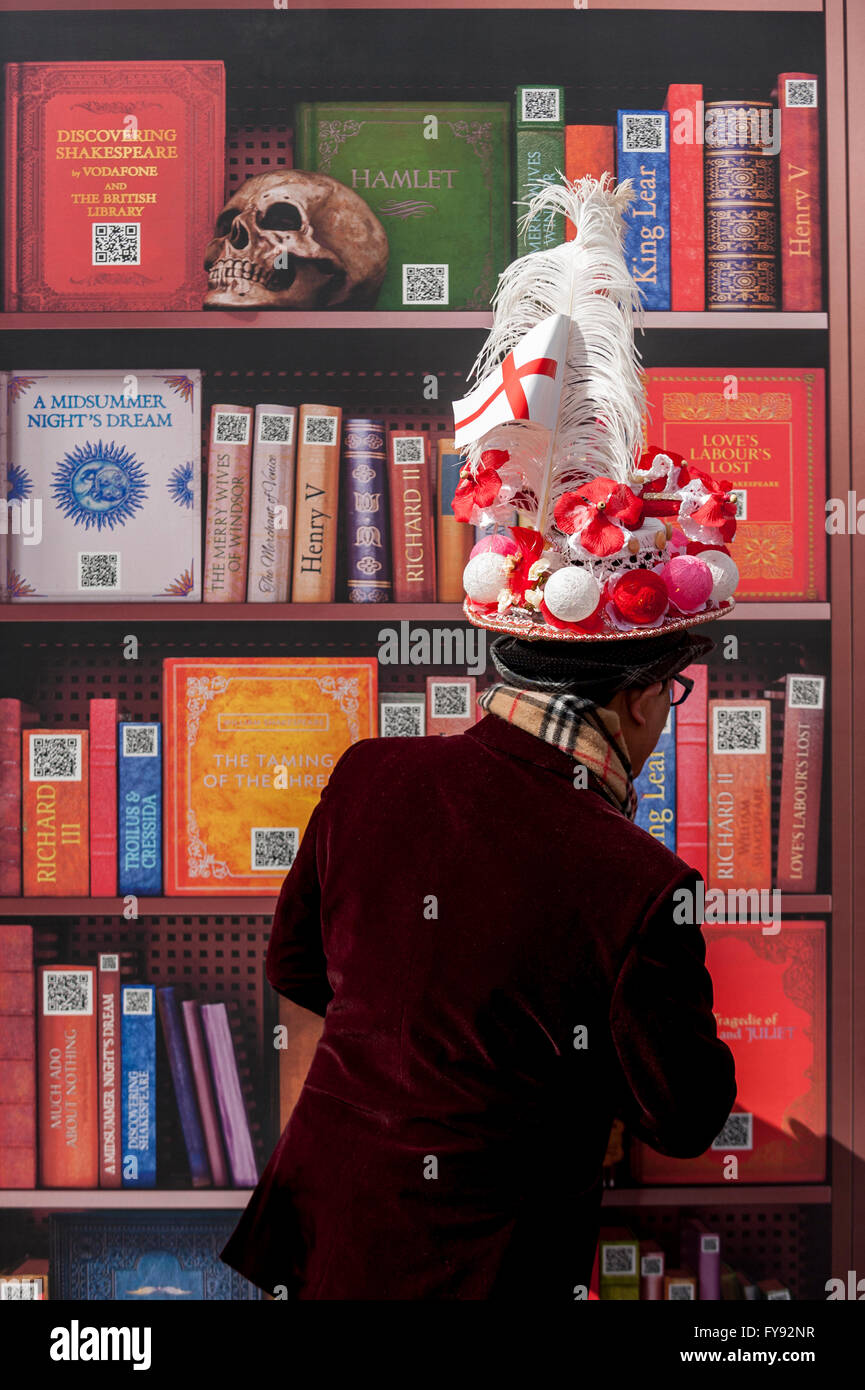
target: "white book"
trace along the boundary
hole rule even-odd
[[[291,570],[295,472],[297,407],[259,403],[256,407],[253,445],[247,598],[249,602],[288,602]]]

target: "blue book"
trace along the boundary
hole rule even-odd
[[[121,986],[122,1141],[122,1187],[156,1187],[156,1013],[155,988],[148,985]]]
[[[634,784],[639,797],[636,823],[655,837],[672,852],[676,852],[676,760],[675,707],[671,707],[665,726],[655,749],[644,765]]]
[[[120,722],[118,726],[118,891],[121,896],[128,894],[158,896],[162,888],[162,745],[160,724]]]
[[[173,985],[158,988],[157,1002],[191,1175],[193,1187],[211,1186],[212,1181],[188,1045],[179,1002]]]
[[[624,251],[626,262],[642,295],[644,309],[651,311],[670,310],[671,303],[669,113],[665,111],[644,111],[620,110],[617,114],[617,176],[619,183],[631,178],[636,197],[624,217],[625,238]]]

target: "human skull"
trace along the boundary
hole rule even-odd
[[[388,241],[380,221],[357,194],[328,175],[292,170],[252,177],[233,195],[217,219],[214,237],[207,247],[204,263],[210,287],[204,301],[204,308],[295,309],[340,306],[355,308],[373,307],[387,267]]]

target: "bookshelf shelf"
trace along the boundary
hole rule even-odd
[[[831,1187],[827,1185],[746,1185],[730,1183],[723,1187],[711,1186],[606,1189],[603,1194],[603,1206],[620,1208],[676,1206],[680,1208],[706,1206],[764,1206],[788,1203],[792,1205],[823,1205],[831,1202]]]
[[[407,10],[421,8],[428,10],[539,10],[571,10],[590,7],[575,0],[533,0],[529,5],[523,0],[425,0],[422,6],[403,0],[334,0],[326,7],[330,10]],[[273,0],[88,0],[87,10],[136,11],[170,10],[175,11],[221,10],[270,10],[274,8]],[[762,11],[774,13],[820,12],[823,0],[700,0],[703,11]],[[35,0],[25,5],[19,0],[0,0],[0,13],[25,10],[64,11],[81,9],[83,0]],[[645,0],[591,0],[592,10],[642,10],[646,8]],[[660,11],[693,11],[695,0],[652,0],[651,8]],[[280,0],[279,8],[290,11],[317,9],[319,5],[308,0]]]
[[[491,312],[467,311],[437,313],[417,311],[395,312],[360,311],[344,312],[330,311],[245,313],[241,311],[227,311],[111,313],[0,313],[0,328],[3,332],[72,330],[109,332],[144,329],[210,330],[243,329],[295,331],[316,330],[363,331],[489,330],[492,324]],[[645,329],[764,330],[827,330],[827,313],[669,312],[646,312],[644,320]]]
[[[86,624],[112,622],[200,623],[205,622],[286,622],[324,624],[332,621],[361,623],[430,622],[445,623],[466,622],[461,604],[377,604],[355,605],[348,603],[322,604],[231,604],[107,603],[90,601],[86,603],[61,603],[7,604],[0,611],[0,621],[14,623]],[[726,622],[754,621],[827,622],[830,618],[829,603],[741,602]]]

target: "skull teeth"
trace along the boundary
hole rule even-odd
[[[273,272],[246,259],[220,259],[209,268],[208,275],[209,284],[212,289],[225,288],[239,280],[243,280],[256,283],[266,288],[272,278]]]

